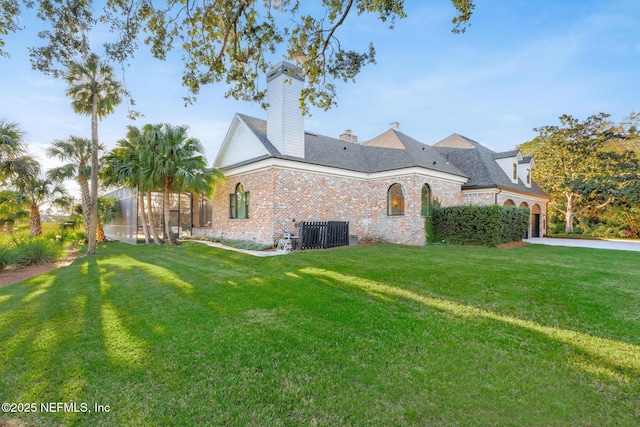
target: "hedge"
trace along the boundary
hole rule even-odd
[[[434,235],[434,241],[445,241],[453,244],[495,246],[505,243],[523,240],[529,226],[529,210],[525,208],[500,206],[496,205],[486,206],[472,206],[457,206],[434,209],[430,220]]]

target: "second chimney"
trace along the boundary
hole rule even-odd
[[[339,139],[348,142],[354,143],[358,143],[358,138],[357,136],[352,134],[352,130],[348,129],[347,128],[344,133],[339,136]]]

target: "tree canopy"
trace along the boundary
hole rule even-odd
[[[608,114],[600,113],[581,121],[569,115],[562,115],[559,119],[561,124],[540,127],[535,129],[540,135],[533,140],[518,147],[524,152],[534,155],[536,164],[532,177],[551,197],[550,206],[565,216],[565,231],[569,233],[573,232],[574,218],[586,212],[603,208],[613,203],[628,204],[636,200],[640,191],[638,176],[640,170],[637,154],[630,148],[638,142],[634,124],[636,116],[632,113],[628,119],[617,125],[610,120]]]
[[[90,51],[89,35],[92,29],[105,26],[116,39],[103,43],[105,54],[109,59],[122,63],[130,61],[143,41],[156,59],[164,60],[173,49],[181,51],[184,64],[182,82],[190,94],[186,99],[190,102],[204,85],[222,81],[228,84],[227,97],[265,104],[265,91],[256,83],[271,68],[271,59],[286,56],[303,70],[307,83],[301,102],[329,110],[335,103],[335,81],[353,81],[364,65],[375,62],[375,49],[372,43],[355,51],[339,38],[339,28],[356,15],[373,14],[392,29],[397,20],[406,17],[404,0],[325,0],[318,2],[295,0],[208,0],[154,2],[150,0],[109,0],[100,8],[90,0],[71,0],[62,2],[45,0],[0,0],[3,12],[0,16],[0,55],[7,55],[2,36],[19,29],[17,22],[22,9],[31,7],[48,28],[38,33],[44,45],[29,48],[33,68],[48,73],[59,74],[67,62]],[[464,33],[474,8],[474,0],[450,0],[455,9],[452,32]]]

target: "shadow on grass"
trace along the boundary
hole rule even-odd
[[[389,297],[398,297],[409,300],[462,317],[472,317],[489,319],[540,333],[552,339],[572,346],[591,356],[593,361],[588,364],[581,364],[580,367],[591,373],[603,374],[617,380],[630,381],[628,377],[619,371],[628,371],[636,375],[640,374],[640,346],[635,345],[620,341],[603,338],[565,329],[541,325],[535,322],[505,315],[452,301],[425,296],[405,289],[354,276],[347,275],[328,270],[311,267],[300,269],[300,273],[318,277],[331,279],[342,284],[358,288],[378,298],[388,300]]]
[[[539,390],[554,388],[545,406],[564,410],[565,395],[577,393],[570,401],[579,405],[587,395],[593,408],[609,410],[610,399],[592,395],[591,384],[563,385],[566,374],[595,379],[582,371],[626,381],[640,373],[639,346],[551,326],[448,300],[429,297],[391,284],[395,273],[374,281],[348,274],[359,269],[352,259],[336,252],[265,260],[194,245],[175,249],[116,246],[97,257],[77,260],[72,266],[0,290],[0,396],[41,401],[84,401],[115,406],[109,414],[34,414],[14,419],[38,425],[192,425],[204,422],[218,425],[263,424],[330,424],[379,425],[406,425],[402,411],[416,411],[413,424],[458,423],[474,411],[485,409],[488,422],[517,424],[509,416],[529,416],[546,411],[557,424],[579,415],[575,410],[565,417],[539,407]],[[497,352],[495,338],[480,337],[477,347],[464,349],[478,334],[476,321],[447,322],[454,317],[488,319],[486,331],[531,331],[535,337],[525,355]],[[554,347],[561,359],[546,360],[537,347]],[[508,386],[527,376],[544,378],[513,389]],[[415,316],[415,305],[425,306],[431,320]],[[446,401],[457,394],[462,400],[431,407],[424,403]],[[559,364],[564,369],[545,377],[545,369]],[[517,373],[522,366],[541,364],[522,376]],[[361,253],[362,265],[371,265],[371,252]],[[568,349],[577,349],[580,371],[569,364],[577,359]],[[335,266],[348,258],[343,275]],[[514,408],[512,413],[501,412],[506,402]],[[498,350],[511,350],[512,342],[505,342]],[[580,420],[594,424],[590,413]],[[474,362],[474,350],[485,355]],[[503,358],[502,371],[494,368]],[[631,395],[629,407],[638,400]],[[448,335],[461,328],[461,335]],[[437,334],[432,330],[446,324]]]
[[[110,404],[109,398],[115,399],[113,392],[122,393],[129,376],[145,369],[155,359],[147,341],[131,328],[127,319],[132,315],[121,308],[122,301],[111,297],[106,290],[110,286],[107,272],[108,258],[87,257],[76,260],[70,265],[4,288],[0,306],[0,394],[14,402],[31,402],[36,404],[37,412],[0,414],[0,425],[5,421],[21,425],[28,419],[28,425],[69,425],[94,423],[87,418],[94,408],[94,404]],[[144,412],[132,410],[107,413],[91,414],[96,423],[118,424],[117,419],[124,416],[130,422],[134,419],[139,425],[150,423]],[[72,405],[68,409],[48,412],[39,405],[49,402],[61,402]],[[148,282],[153,282],[155,278],[148,276]]]

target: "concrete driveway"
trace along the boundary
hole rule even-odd
[[[594,240],[572,239],[550,238],[533,238],[529,239],[524,239],[524,242],[535,244],[539,244],[556,246],[579,247],[601,249],[619,250],[636,251],[640,252],[640,241],[636,240],[631,241],[619,240]]]

